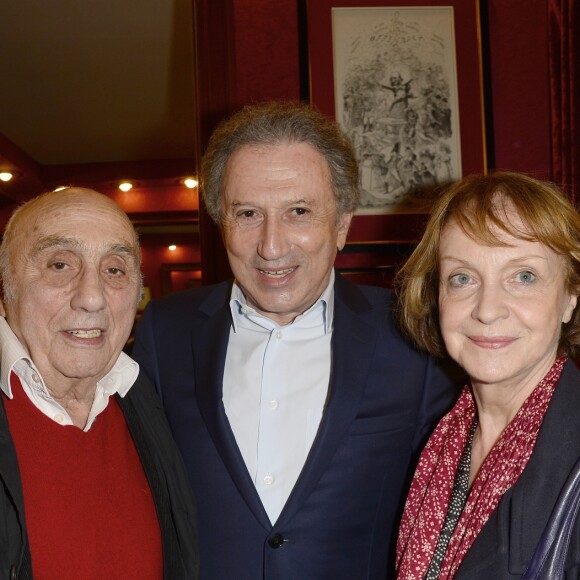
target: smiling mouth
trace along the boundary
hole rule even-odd
[[[289,268],[281,270],[273,271],[268,271],[260,269],[257,270],[263,275],[267,277],[275,279],[277,278],[281,278],[293,272],[296,268],[294,266],[293,268]]]
[[[488,349],[501,349],[512,344],[515,339],[510,337],[471,337],[472,342],[476,344],[477,346]]]
[[[85,339],[96,338],[100,337],[102,331],[99,329],[93,329],[89,330],[70,330],[65,332],[76,337]]]

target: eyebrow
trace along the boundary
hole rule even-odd
[[[316,201],[313,199],[299,198],[288,199],[283,201],[281,205],[292,206],[290,205],[305,204],[312,204]],[[228,205],[235,208],[241,206],[256,207],[260,206],[254,202],[250,201],[242,201],[234,200]]]
[[[66,249],[77,250],[84,248],[84,243],[74,238],[59,236],[46,236],[38,241],[33,248],[31,253],[31,257],[35,257],[39,254],[48,249],[59,247]],[[122,254],[133,257],[135,260],[138,255],[137,248],[133,245],[128,245],[116,243],[110,245],[107,254]]]
[[[525,262],[531,259],[539,259],[547,262],[551,261],[547,257],[539,255],[533,254],[517,257],[508,260],[508,264],[516,264],[521,262]],[[469,265],[471,261],[452,255],[442,254],[439,259],[441,261],[452,261],[467,265]]]

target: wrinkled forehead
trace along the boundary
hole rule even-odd
[[[28,252],[36,252],[44,247],[58,244],[60,240],[65,240],[64,244],[86,250],[105,251],[116,246],[123,247],[137,259],[139,250],[136,234],[129,219],[117,205],[101,195],[71,195],[42,199],[26,208],[19,216],[13,225],[14,243],[22,251],[25,247]]]

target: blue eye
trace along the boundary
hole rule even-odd
[[[471,281],[471,277],[468,274],[464,273],[460,273],[455,275],[450,278],[451,283],[456,286],[462,286],[466,285]]]
[[[519,272],[516,276],[516,279],[520,282],[524,284],[529,284],[535,281],[536,277],[535,274],[529,271],[521,271],[523,272]]]

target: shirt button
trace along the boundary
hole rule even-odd
[[[282,336],[282,332],[278,331],[276,334],[276,338],[279,339],[281,339],[283,335]]]
[[[271,485],[274,481],[274,477],[270,475],[266,475],[263,479],[264,484],[268,486]]]
[[[59,423],[61,424],[64,423],[65,419],[64,415],[62,414],[57,414],[54,416],[54,420]]]
[[[40,378],[38,374],[37,373],[33,373],[32,376],[33,381],[37,383],[40,383]]]
[[[269,403],[270,409],[273,410],[277,409],[278,407],[278,401],[276,400],[271,400]]]

